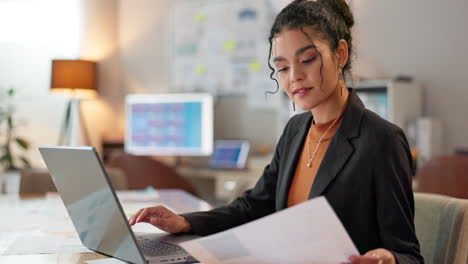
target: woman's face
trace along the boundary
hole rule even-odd
[[[274,38],[272,52],[273,62],[276,68],[278,80],[284,90],[297,106],[304,110],[310,110],[326,101],[337,87],[339,77],[337,56],[331,50],[328,42],[321,37],[319,33],[314,30],[310,27],[305,27],[302,29],[285,29]]]

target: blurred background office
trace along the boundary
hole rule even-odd
[[[19,192],[23,183],[20,169],[31,167],[22,177],[46,175],[45,166],[37,150],[39,145],[57,145],[62,137],[67,137],[71,145],[93,145],[115,173],[109,173],[120,188],[181,188],[215,203],[226,202],[254,184],[266,164],[288,118],[293,114],[289,100],[282,91],[265,97],[265,91],[275,91],[275,83],[269,79],[267,34],[274,17],[289,1],[285,0],[79,0],[0,0],[0,87],[1,93],[0,154],[2,158],[1,192]],[[468,53],[464,52],[468,38],[466,33],[468,4],[466,0],[437,1],[433,0],[395,1],[349,0],[356,22],[354,29],[355,63],[349,85],[355,87],[369,108],[402,127],[407,134],[417,166],[415,170],[415,187],[424,191],[468,198],[468,192],[456,188],[468,184],[468,135],[468,92],[465,72],[468,67]],[[244,168],[213,168],[210,164],[217,146],[208,154],[194,156],[189,154],[152,153],[137,159],[127,147],[126,137],[131,129],[126,111],[126,96],[134,94],[156,95],[174,93],[205,93],[213,97],[212,140],[243,140],[250,144],[248,159]],[[78,86],[62,87],[70,89],[72,98],[58,94],[52,82],[54,60],[78,60],[96,63],[92,97],[78,97]],[[54,189],[48,182],[43,190]],[[9,161],[14,156],[14,167]],[[165,179],[155,179],[164,174]]]

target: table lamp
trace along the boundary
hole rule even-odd
[[[65,115],[60,134],[59,141],[59,145],[72,145],[72,112],[76,111],[75,115],[79,125],[80,129],[83,128],[85,144],[89,146],[89,138],[85,123],[82,119],[80,104],[80,100],[93,98],[97,96],[96,81],[96,63],[91,61],[81,60],[52,60],[51,93],[64,95],[70,98],[66,107]]]

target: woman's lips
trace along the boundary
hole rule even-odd
[[[299,88],[295,90],[294,89],[293,95],[301,97],[302,96],[303,96],[313,88],[311,87],[301,87],[303,88]]]

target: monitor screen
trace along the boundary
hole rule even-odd
[[[213,150],[213,99],[211,95],[207,94],[135,94],[126,96],[126,124],[125,147],[126,152],[135,155],[170,155],[197,156],[210,155]]]
[[[362,101],[366,108],[374,112],[383,118],[389,121],[389,114],[388,95],[387,88],[383,87],[376,87],[374,88],[355,88],[355,91],[359,97]]]

